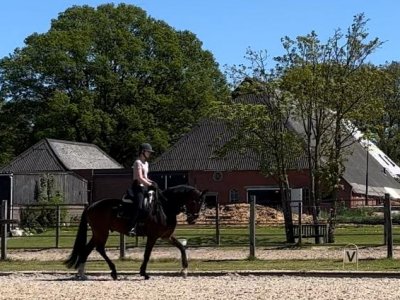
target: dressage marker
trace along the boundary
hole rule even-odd
[[[345,246],[343,252],[343,269],[345,268],[345,264],[356,264],[356,268],[358,271],[358,249],[357,245],[353,244],[349,244]]]

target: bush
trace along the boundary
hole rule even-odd
[[[376,208],[370,207],[349,208],[345,207],[341,207],[337,209],[336,222],[338,223],[342,223],[365,224],[374,225],[383,224],[384,221],[383,216],[384,215],[377,212]]]
[[[24,208],[20,211],[21,226],[37,232],[39,231],[43,232],[48,228],[57,226],[57,204],[47,204],[45,205],[29,205]],[[67,211],[64,207],[60,207],[60,223],[64,222],[67,218]]]
[[[59,191],[55,191],[54,184],[54,177],[50,175],[43,175],[37,184],[36,198],[37,204],[29,205],[22,209],[20,217],[22,228],[28,228],[31,230],[43,232],[46,228],[57,226],[57,206],[63,204],[63,196]],[[67,210],[62,207],[60,214],[60,222],[64,222],[67,216]]]
[[[20,211],[20,218],[21,226],[22,228],[35,229],[41,227],[41,226],[38,220],[39,220],[40,212],[37,208],[37,207],[30,205]]]

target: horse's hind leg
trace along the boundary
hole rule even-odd
[[[117,274],[115,265],[110,259],[107,255],[105,251],[105,245],[103,244],[104,245],[97,246],[96,249],[103,258],[107,263],[111,271],[111,276],[115,281],[117,278]]]
[[[94,243],[92,239],[86,244],[85,248],[79,257],[78,261],[77,262],[77,266],[78,272],[77,277],[80,279],[86,279],[85,270],[85,266],[87,259],[89,255],[92,251],[94,247]]]
[[[181,273],[186,279],[187,275],[188,261],[187,259],[186,250],[182,243],[173,236],[170,236],[169,239],[168,239],[171,244],[175,246],[180,250],[181,254],[181,258],[182,268]]]

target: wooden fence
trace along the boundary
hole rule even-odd
[[[387,246],[387,258],[393,258],[393,237],[392,222],[391,201],[389,195],[386,194],[384,204],[385,219],[384,226],[384,241]],[[8,213],[7,200],[2,201],[0,220],[1,244],[1,259],[7,259],[7,244],[8,232],[7,228],[13,223],[18,221],[7,219]],[[251,198],[250,201],[249,215],[250,215],[248,226],[249,230],[249,247],[250,257],[256,257],[256,236],[255,199]],[[60,232],[61,225],[60,212],[61,208],[58,206],[53,208],[57,211],[57,217],[55,231],[55,242],[54,247],[59,248]],[[220,227],[218,219],[218,214],[216,214],[215,227],[215,236],[216,246],[218,246],[220,242]],[[119,246],[121,258],[125,256],[125,237],[121,234]],[[299,237],[301,232],[305,229],[301,225],[298,229]],[[76,216],[81,216],[77,212]],[[83,209],[82,205],[79,209]]]

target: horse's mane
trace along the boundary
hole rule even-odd
[[[180,211],[184,201],[189,193],[196,190],[194,187],[187,185],[178,185],[165,189],[162,193],[161,201],[164,210],[167,215],[175,215]]]

